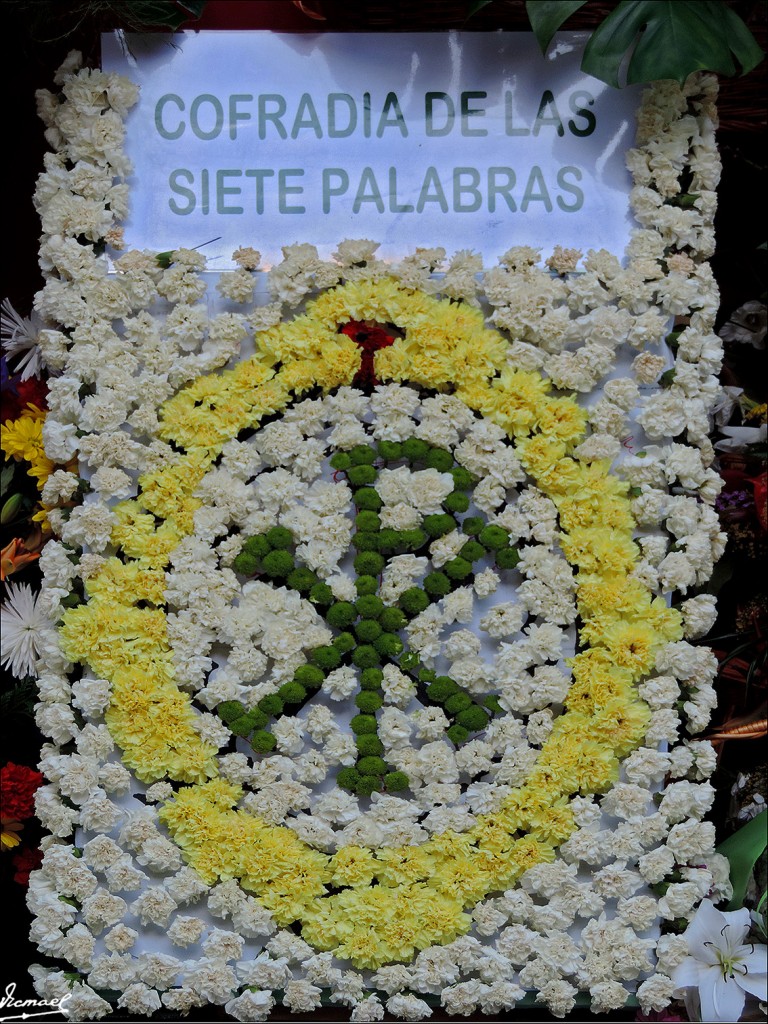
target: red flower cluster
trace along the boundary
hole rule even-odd
[[[21,766],[9,762],[0,769],[0,815],[5,818],[20,821],[27,819],[34,814],[34,793],[44,780],[41,773],[25,766]]]
[[[353,339],[361,349],[361,366],[353,381],[354,386],[363,388],[375,386],[379,383],[374,372],[374,357],[377,350],[391,346],[396,339],[379,326],[365,321],[350,321],[341,328],[340,332]]]
[[[29,883],[29,878],[30,872],[37,869],[41,866],[43,857],[41,849],[34,849],[24,848],[14,855],[12,863],[15,870],[12,880],[21,885],[26,887]]]
[[[24,413],[29,402],[41,409],[46,409],[48,389],[47,382],[36,377],[31,377],[22,382],[19,375],[3,380],[3,421],[17,419]]]

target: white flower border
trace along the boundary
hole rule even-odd
[[[207,891],[152,822],[151,811],[125,813],[130,777],[112,756],[113,742],[100,716],[110,695],[69,681],[70,666],[52,639],[39,660],[38,724],[49,737],[41,765],[49,782],[38,794],[38,815],[49,830],[43,866],[31,879],[32,935],[43,953],[68,960],[81,976],[76,983],[61,970],[33,967],[36,989],[45,999],[68,994],[67,1013],[76,1020],[99,1018],[112,1010],[95,989],[118,989],[118,1005],[135,1014],[221,1002],[237,1020],[263,1020],[274,1002],[273,989],[286,990],[283,1002],[297,1011],[316,1007],[323,986],[359,1020],[381,1019],[383,1009],[410,1020],[430,1014],[422,995],[432,993],[451,1013],[493,1012],[513,1006],[524,993],[509,970],[517,946],[537,949],[524,979],[555,1015],[569,1011],[578,989],[588,990],[597,1013],[623,1005],[633,981],[643,1010],[662,1009],[673,995],[670,973],[688,952],[681,936],[646,937],[650,921],[688,918],[702,896],[727,892],[727,864],[712,851],[713,827],[700,821],[712,801],[710,744],[679,736],[680,710],[689,736],[703,730],[713,705],[714,657],[684,641],[669,645],[656,663],[664,684],[645,694],[654,712],[648,743],[625,762],[625,796],[665,779],[658,813],[627,821],[617,792],[613,828],[597,833],[594,804],[586,800],[576,861],[589,864],[619,896],[618,917],[587,910],[587,923],[574,943],[533,899],[554,896],[571,870],[562,858],[549,870],[534,869],[521,889],[479,906],[474,917],[480,935],[505,934],[497,951],[469,936],[417,959],[415,968],[382,968],[376,975],[340,969],[288,932],[274,934],[257,961],[242,961],[243,937],[271,930],[250,896],[244,903],[227,882]],[[274,303],[248,311],[251,331],[271,326],[309,293],[343,280],[392,274],[405,285],[475,302],[483,294],[494,309],[491,321],[521,338],[509,347],[518,366],[543,369],[559,386],[587,393],[603,383],[604,396],[591,410],[593,458],[616,454],[631,433],[655,441],[685,433],[688,443],[644,446],[644,456],[624,457],[621,470],[637,490],[633,512],[647,533],[642,579],[665,590],[703,584],[723,543],[712,507],[719,486],[707,433],[722,347],[712,331],[718,295],[706,260],[713,250],[712,222],[719,165],[714,139],[716,80],[693,75],[684,89],[665,82],[648,89],[640,111],[637,147],[628,156],[635,183],[630,201],[641,229],[633,233],[626,269],[606,253],[589,254],[579,274],[572,253],[555,250],[543,271],[534,265],[538,255],[516,250],[479,284],[475,257],[459,252],[439,282],[432,277],[444,254],[422,251],[391,268],[375,260],[373,243],[343,242],[333,262],[322,262],[310,246],[291,246],[271,275]],[[75,567],[59,543],[49,542],[41,560],[45,575],[41,604],[55,621],[75,580],[95,573],[110,539],[112,497],[131,492],[136,473],[161,464],[169,452],[163,442],[138,443],[120,428],[124,422],[151,438],[160,405],[186,382],[238,358],[245,317],[228,312],[206,324],[168,315],[164,332],[143,308],[159,293],[172,302],[195,301],[203,292],[196,259],[180,260],[162,274],[138,255],[119,264],[120,276],[111,276],[101,242],[119,246],[128,197],[122,119],[136,99],[136,87],[116,76],[80,69],[75,54],[56,76],[62,94],[38,94],[51,149],[35,195],[43,226],[41,261],[47,282],[35,301],[39,314],[63,327],[42,332],[42,353],[52,377],[45,436],[48,455],[62,462],[77,454],[97,489],[68,519],[54,509],[49,518],[64,542],[88,549]],[[151,935],[170,920],[181,947],[199,937],[202,918],[175,911],[205,896],[207,937],[197,958],[184,960],[146,950],[132,957],[140,929]],[[678,334],[671,385],[661,390],[652,385],[668,361],[659,345],[671,315],[688,319]],[[705,633],[713,618],[711,600],[700,596],[683,604],[689,639]],[[641,393],[625,378],[613,382],[616,347],[627,340],[640,351],[632,365]],[[224,279],[220,291],[232,300],[250,299],[252,290],[246,255],[243,269]],[[76,479],[60,470],[45,486],[49,505],[73,492]],[[636,879],[667,886],[663,898],[620,896]],[[80,851],[71,836],[86,827],[98,833]],[[129,340],[113,331],[114,321],[133,316]],[[676,204],[683,172],[690,173],[689,197]],[[637,402],[640,409],[630,430],[628,415]],[[679,252],[661,265],[667,246]],[[216,927],[231,914],[232,930]],[[619,967],[607,968],[600,949]]]

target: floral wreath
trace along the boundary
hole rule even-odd
[[[60,327],[42,332],[43,356],[56,377],[42,433],[50,460],[80,459],[81,473],[51,471],[42,492],[54,540],[43,551],[45,610],[59,626],[39,652],[39,725],[54,741],[44,749],[37,811],[52,835],[30,887],[34,937],[43,952],[67,960],[78,973],[32,969],[44,997],[68,995],[67,1012],[86,1020],[109,1013],[108,990],[133,1014],[219,1003],[237,1020],[264,1020],[276,1000],[301,1013],[328,999],[351,1006],[355,1020],[428,1017],[436,996],[450,1013],[497,1012],[533,996],[561,1016],[586,992],[596,1013],[618,1008],[635,996],[645,1011],[668,1005],[685,940],[653,929],[689,915],[700,899],[729,885],[704,814],[712,801],[710,744],[678,735],[703,730],[712,702],[713,655],[689,642],[712,625],[713,601],[699,594],[672,608],[664,595],[703,585],[723,542],[711,504],[718,490],[706,434],[719,353],[712,331],[715,292],[708,266],[717,160],[712,137],[712,78],[651,88],[640,111],[638,148],[629,153],[637,220],[626,269],[609,253],[556,249],[541,269],[537,250],[516,246],[481,277],[478,257],[459,252],[439,277],[445,253],[422,249],[393,267],[377,260],[372,241],[343,242],[329,263],[307,245],[291,246],[270,276],[273,303],[253,306],[258,252],[237,250],[239,269],[218,281],[224,312],[208,317],[198,252],[120,252],[127,195],[121,119],[136,99],[135,87],[117,76],[78,69],[74,58],[58,74],[64,97],[40,94],[40,108],[54,150],[38,187],[47,278],[37,310]],[[483,669],[478,630],[496,643],[493,678]],[[354,694],[355,713],[343,729],[332,712]],[[143,932],[167,938],[163,953],[140,949]],[[492,610],[496,590],[521,596]],[[690,194],[678,184],[685,168],[693,174]],[[577,401],[602,383],[602,399]]]

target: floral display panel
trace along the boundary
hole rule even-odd
[[[40,997],[62,998],[72,1020],[103,1018],[115,1005],[136,1016],[219,1004],[237,1021],[265,1020],[278,1004],[297,1014],[335,1003],[360,1020],[427,1018],[438,1005],[451,1014],[497,1014],[533,1000],[561,1017],[584,999],[600,1014],[637,1002],[646,1012],[667,1007],[688,948],[674,923],[729,888],[727,862],[713,851],[711,745],[699,739],[713,705],[714,655],[693,643],[714,621],[713,599],[700,593],[724,544],[713,505],[720,486],[707,437],[721,351],[712,329],[718,296],[708,263],[719,162],[714,142],[715,79],[702,75],[648,89],[639,112],[636,147],[628,152],[636,226],[626,254],[513,246],[490,268],[473,252],[418,248],[396,264],[380,261],[373,240],[342,240],[329,261],[308,244],[287,244],[261,295],[258,239],[245,239],[233,257],[239,269],[211,279],[199,251],[132,251],[119,227],[129,205],[122,119],[138,98],[132,82],[80,66],[74,55],[38,102],[51,148],[37,191],[46,281],[35,306],[52,326],[40,336],[52,379],[43,431],[48,457],[60,463],[42,492],[55,539],[43,550],[43,610],[52,624],[39,645],[37,722],[46,735],[36,812],[51,834],[29,892],[34,938],[49,963],[32,968]]]

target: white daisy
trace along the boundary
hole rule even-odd
[[[22,356],[14,371],[20,372],[22,381],[34,376],[38,376],[43,366],[43,359],[38,340],[39,332],[44,323],[34,311],[29,319],[21,317],[6,297],[0,305],[2,312],[0,316],[0,334],[7,359],[11,359],[17,356]]]
[[[38,596],[29,585],[8,583],[8,601],[0,606],[0,623],[2,627],[2,635],[0,639],[0,665],[7,667],[16,678],[22,679],[33,673],[36,660],[41,652],[46,635],[52,631],[53,624],[37,606]]]

